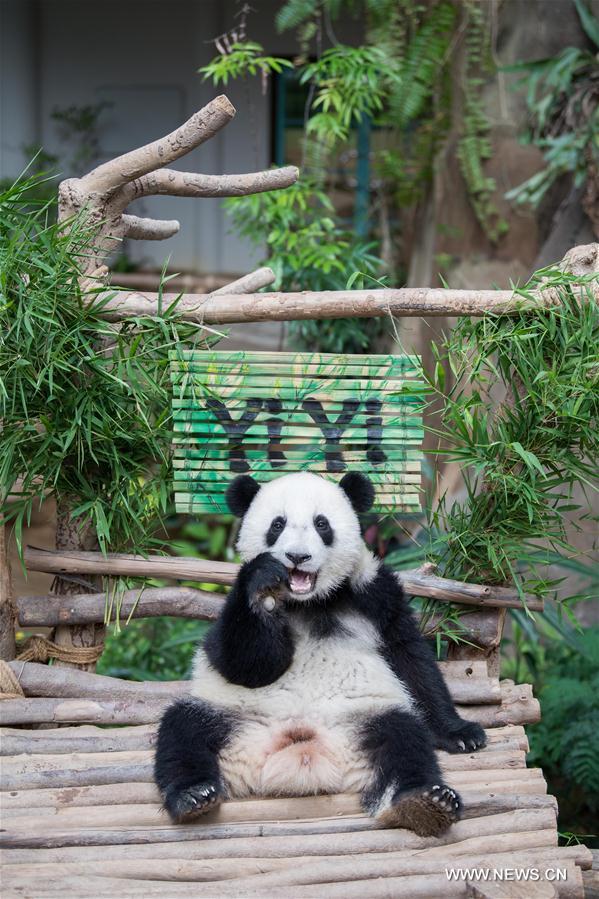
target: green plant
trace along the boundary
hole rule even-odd
[[[204,333],[177,320],[176,303],[164,309],[161,319],[134,318],[115,329],[102,316],[103,299],[81,289],[80,266],[90,251],[95,235],[82,217],[70,222],[68,228],[53,219],[53,202],[40,202],[31,197],[40,179],[20,180],[0,195],[0,411],[3,426],[0,432],[0,491],[3,520],[14,521],[19,545],[23,524],[28,521],[34,504],[49,494],[72,509],[72,515],[93,524],[102,550],[127,546],[143,549],[166,507],[170,489],[169,350]]]
[[[207,65],[200,68],[198,72],[203,75],[203,80],[210,80],[216,87],[221,83],[226,85],[230,79],[242,78],[258,74],[263,78],[273,73],[279,73],[285,68],[293,68],[293,64],[287,59],[263,55],[263,48],[259,43],[246,41],[234,43],[227,52],[217,56]]]
[[[546,309],[538,308],[508,316],[486,316],[480,320],[462,319],[440,350],[431,384],[443,401],[442,428],[437,432],[448,448],[442,451],[460,463],[464,472],[467,498],[450,506],[443,500],[431,519],[439,535],[431,550],[447,576],[495,584],[515,583],[522,592],[529,591],[541,596],[551,595],[557,583],[547,579],[542,569],[550,559],[550,553],[575,557],[577,552],[568,542],[564,517],[581,508],[572,498],[572,488],[582,482],[590,491],[598,487],[599,455],[599,310],[590,289],[597,276],[580,278],[555,269],[539,271],[530,284],[516,292],[526,301],[532,288],[542,282],[556,290],[560,305]],[[503,383],[508,399],[498,407],[490,392],[491,383]],[[454,377],[454,386],[446,390],[449,369]]]
[[[599,730],[599,627],[578,631],[561,619],[551,604],[535,626],[522,612],[514,612],[512,650],[503,666],[503,673],[510,677],[525,677],[533,683],[535,694],[541,700],[541,722],[528,728],[530,744],[529,763],[542,766],[551,792],[558,797],[560,830],[567,830],[584,837],[584,842],[598,845],[597,814],[599,810],[599,757],[596,750],[596,737]]]
[[[599,183],[599,53],[599,22],[591,13],[583,0],[574,0],[581,24],[595,51],[568,46],[555,57],[505,67],[505,71],[521,73],[524,77],[517,82],[517,87],[525,87],[528,107],[531,115],[531,126],[527,139],[542,150],[547,166],[505,195],[510,199],[536,207],[547,191],[560,176],[570,173],[576,186],[581,186],[589,179]]]
[[[287,190],[225,200],[225,206],[238,233],[260,246],[267,246],[266,258],[276,274],[275,289],[283,286],[289,290],[311,290],[342,289],[346,287],[348,272],[357,271],[373,276],[377,273],[381,262],[372,252],[372,244],[358,241],[343,228],[326,193],[309,178],[305,177]],[[344,319],[346,320],[291,323],[290,332],[296,345],[327,352],[363,352],[381,332],[382,320],[367,321]]]

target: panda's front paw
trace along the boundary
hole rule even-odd
[[[207,813],[217,806],[224,799],[220,786],[210,782],[202,782],[182,788],[169,788],[164,797],[164,806],[174,824],[187,823]]]
[[[440,733],[436,734],[435,746],[438,749],[444,750],[450,753],[468,753],[476,751],[484,747],[488,743],[484,730],[479,724],[472,722],[461,721],[459,727],[450,729],[444,733]]]
[[[243,574],[250,603],[255,605],[265,598],[272,595],[276,598],[287,590],[289,573],[286,566],[269,553],[262,553],[244,566]]]

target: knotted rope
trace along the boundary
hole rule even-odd
[[[88,664],[95,663],[100,657],[104,648],[104,643],[88,647],[61,646],[41,635],[35,635],[28,638],[22,645],[21,650],[17,656],[17,660],[22,661],[44,663],[52,659],[78,664]]]
[[[24,697],[24,692],[17,677],[12,670],[6,661],[0,659],[0,699],[18,699]]]

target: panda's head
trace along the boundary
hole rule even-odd
[[[230,483],[227,493],[227,501],[232,513],[242,518],[237,544],[237,548],[243,560],[248,561],[265,552],[271,553],[289,569],[289,589],[294,599],[306,600],[324,597],[347,578],[359,578],[365,565],[372,567],[373,561],[362,540],[358,514],[369,510],[374,500],[374,489],[370,480],[361,473],[349,472],[337,483],[308,472],[300,472],[283,476],[261,485],[248,475],[239,476]]]

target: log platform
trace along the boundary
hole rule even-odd
[[[381,828],[361,811],[357,794],[229,801],[194,825],[173,826],[162,809],[151,775],[157,718],[166,703],[185,692],[185,682],[133,683],[72,669],[50,667],[30,662],[12,662],[8,664],[26,696],[0,702],[3,727],[0,731],[2,896],[6,899],[40,899],[47,896],[92,897],[260,897],[294,899],[463,896],[546,897],[583,897],[583,873],[592,871],[592,855],[584,846],[558,847],[555,799],[548,795],[541,769],[526,767],[527,740],[523,724],[539,720],[539,708],[529,686],[502,682],[490,675],[486,660],[442,662],[442,670],[462,715],[484,721],[489,745],[478,753],[460,755],[438,754],[447,782],[461,791],[465,817],[441,838],[422,838],[407,830]],[[447,872],[465,868],[500,872],[494,877],[514,878],[517,871],[532,871],[536,881],[471,882]]]

